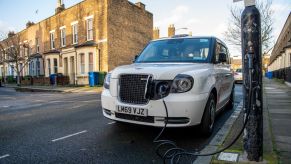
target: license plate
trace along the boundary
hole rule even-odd
[[[123,106],[119,106],[118,104],[117,108],[117,112],[120,113],[128,114],[132,115],[143,116],[147,116],[148,112],[147,114],[147,109],[135,107]]]

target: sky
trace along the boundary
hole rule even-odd
[[[243,2],[233,3],[233,0],[159,0],[129,0],[134,3],[140,1],[146,5],[146,9],[154,14],[154,27],[159,27],[160,31],[161,37],[167,37],[167,28],[170,24],[174,24],[177,30],[177,33],[188,33],[191,31],[194,36],[210,35],[219,37],[224,40],[223,32],[226,30],[230,14],[229,10],[231,5],[244,6]],[[57,0],[0,0],[0,32],[15,31],[20,31],[25,28],[26,21],[38,22],[54,14],[54,11],[56,6]],[[272,8],[274,11],[274,42],[276,41],[291,10],[291,0],[273,0]],[[82,1],[83,0],[63,0],[65,4],[65,7],[69,7]],[[232,56],[242,55],[238,49],[229,45],[230,52]],[[187,28],[187,30],[181,29],[182,28]]]

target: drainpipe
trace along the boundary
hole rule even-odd
[[[98,61],[99,63],[98,64],[99,68],[99,72],[101,72],[101,51],[99,47],[98,48],[98,59],[99,57]]]

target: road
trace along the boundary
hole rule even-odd
[[[155,153],[155,144],[151,142],[159,132],[161,128],[148,127],[117,123],[103,117],[101,107],[100,94],[90,93],[49,93],[17,92],[9,88],[0,88],[0,163],[106,163],[163,163]],[[179,146],[192,150],[199,150],[205,146],[230,116],[232,112],[230,109],[219,114],[216,121],[214,134],[209,138],[205,138],[200,135],[197,128],[167,129],[162,138],[175,140]],[[236,85],[236,106],[242,97],[241,85]]]

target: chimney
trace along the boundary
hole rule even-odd
[[[193,34],[191,30],[189,33],[189,36],[192,36]]]
[[[57,0],[57,5],[55,10],[55,14],[57,14],[63,11],[64,9],[65,11],[65,5],[63,4],[63,0]]]
[[[14,31],[9,31],[8,34],[8,38],[12,37],[16,35]]]
[[[160,32],[158,27],[155,27],[153,31],[153,39],[159,39],[160,37]]]
[[[171,37],[175,35],[175,29],[174,24],[170,24],[172,25],[169,25],[168,30],[168,37]]]
[[[26,24],[26,28],[27,28],[35,24],[34,22],[30,21],[29,20]]]
[[[142,2],[139,2],[135,3],[135,5],[144,10],[145,10],[145,4],[141,3]]]

